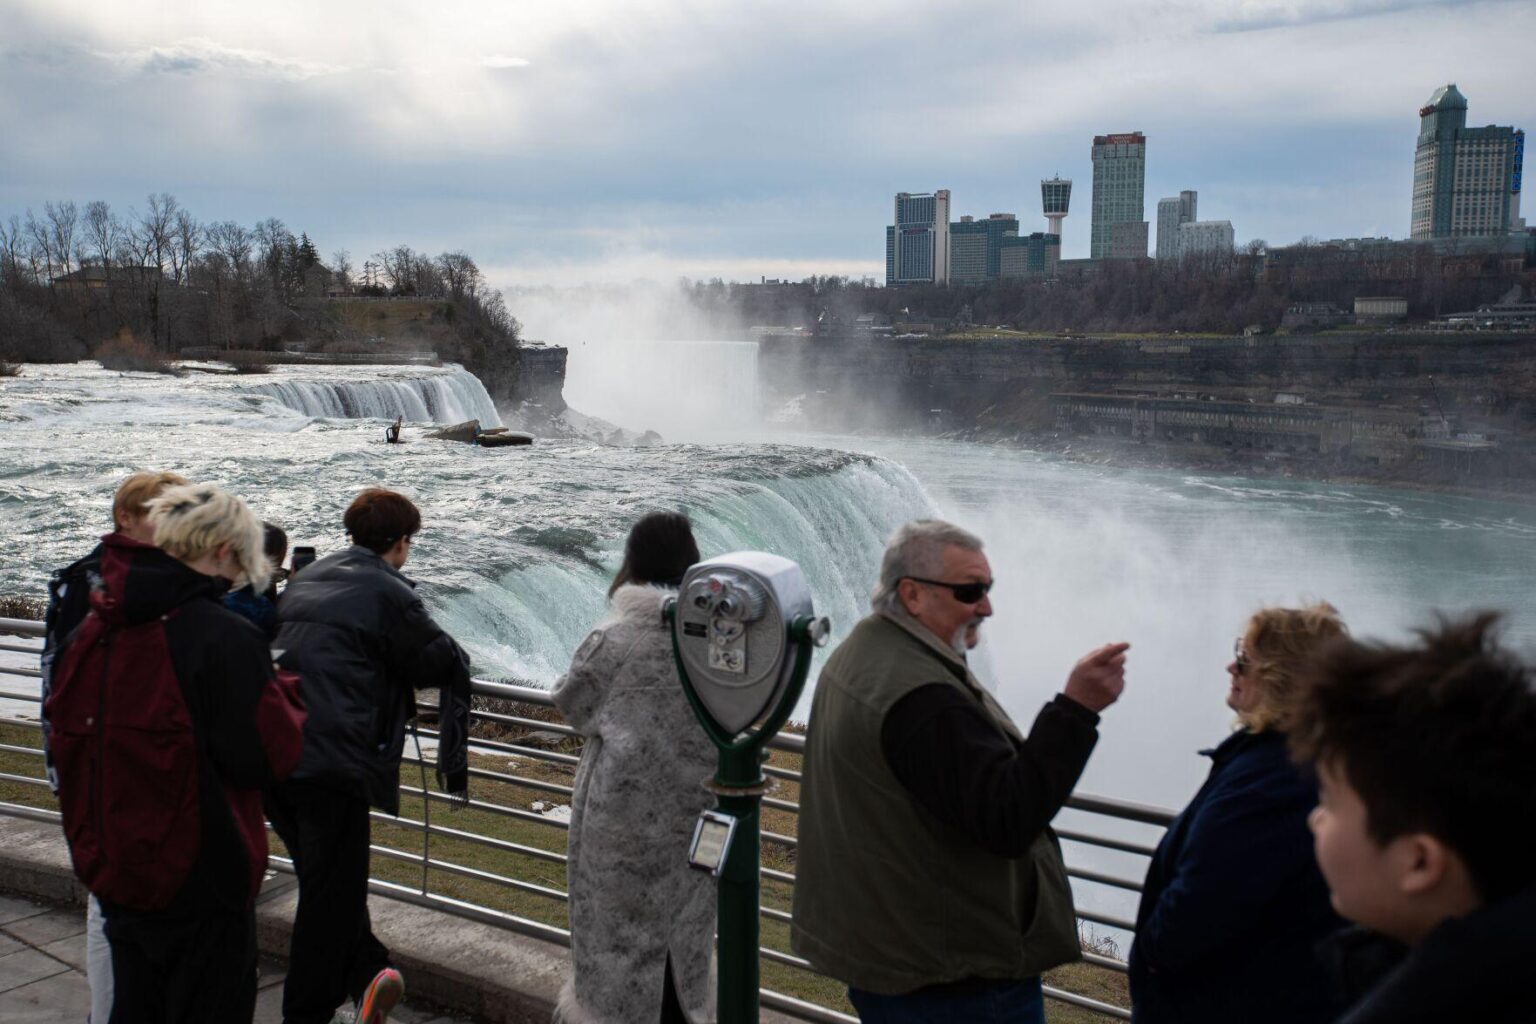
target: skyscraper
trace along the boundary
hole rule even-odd
[[[953,283],[979,283],[999,277],[1001,246],[1003,239],[1018,236],[1019,219],[1012,213],[994,213],[984,220],[976,220],[970,216],[965,216],[949,226],[950,259],[949,264],[949,280]]]
[[[950,258],[949,219],[950,193],[946,188],[930,193],[914,194],[896,193],[894,204],[894,224],[887,231],[887,284],[925,283],[948,284],[950,276]]]
[[[1148,245],[1148,225],[1144,217],[1145,136],[1140,132],[1095,136],[1092,147],[1093,183],[1090,258],[1146,258]]]
[[[1412,239],[1494,236],[1520,229],[1519,205],[1523,157],[1524,133],[1507,126],[1466,127],[1468,103],[1453,83],[1439,88],[1419,111],[1421,122],[1416,149],[1411,219]]]
[[[1157,209],[1156,259],[1161,260],[1173,260],[1179,257],[1179,225],[1196,221],[1197,195],[1196,191],[1184,190],[1179,196],[1160,199]]]

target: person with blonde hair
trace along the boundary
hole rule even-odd
[[[294,681],[277,676],[262,631],[221,604],[231,579],[266,580],[261,524],[240,499],[209,483],[169,487],[146,505],[155,547],[118,532],[103,538],[99,577],[88,614],[61,658],[47,704],[65,834],[77,876],[101,903],[115,980],[111,1020],[185,1024],[252,1019],[255,997],[254,900],[268,861],[261,792],[292,772],[301,755],[304,713]]]
[[[1342,927],[1313,856],[1307,818],[1318,799],[1315,779],[1290,761],[1286,737],[1295,724],[1308,670],[1317,653],[1348,632],[1335,607],[1322,602],[1300,608],[1265,608],[1255,613],[1234,645],[1226,702],[1237,714],[1237,729],[1213,750],[1202,751],[1214,762],[1206,782],[1168,829],[1151,860],[1143,890],[1129,962],[1133,1020],[1141,1024],[1195,1024],[1242,1021],[1246,1024],[1307,1024],[1333,1021],[1342,1008],[1315,950],[1320,940]]]
[[[100,577],[102,548],[99,543],[89,554],[52,574],[48,586],[49,597],[45,617],[45,642],[41,657],[41,697],[45,703],[50,693],[53,668],[70,636],[90,612],[91,579]],[[114,534],[144,545],[152,545],[154,528],[149,524],[147,503],[169,487],[187,484],[188,480],[171,471],[138,471],[121,481],[113,497],[111,516]],[[97,1024],[107,1024],[111,1014],[113,984],[110,955],[105,936],[99,902],[93,897],[88,901],[86,974],[91,994],[90,1020]],[[45,714],[42,719],[45,768],[52,787],[57,791],[50,746],[49,725]]]

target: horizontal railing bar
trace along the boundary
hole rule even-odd
[[[477,778],[572,797],[574,793],[573,787],[531,778],[470,767],[468,773],[470,778]],[[402,758],[402,764],[422,765],[430,769],[435,767],[434,763],[421,760],[408,755]]]
[[[468,747],[493,751],[516,757],[524,757],[572,766],[578,764],[579,760],[577,756],[548,751],[533,747],[529,747],[478,738],[471,736],[468,741]],[[419,729],[418,734],[421,738],[432,739],[440,738],[438,731],[430,729]]]
[[[1076,810],[1166,827],[1171,824],[1178,812],[1161,807],[1114,799],[1087,793],[1075,792],[1067,799],[1066,806]]]
[[[496,722],[500,724],[517,725],[538,732],[551,732],[574,737],[581,736],[576,730],[567,724],[546,722],[542,720],[471,708],[470,715],[473,719]],[[418,702],[417,707],[422,711],[439,712],[440,705]]]
[[[470,843],[551,862],[565,864],[567,859],[564,854],[465,831],[434,825],[412,819],[394,817],[378,811],[370,811],[370,819],[416,831],[425,831],[434,836],[465,841]]]
[[[1046,998],[1096,1012],[1119,1020],[1131,1020],[1130,1010],[1050,986],[1041,986]]]
[[[760,1006],[785,1013],[797,1019],[812,1022],[816,1024],[859,1024],[858,1018],[812,1003],[765,989],[760,989]]]
[[[1082,961],[1120,973],[1128,973],[1128,965],[1125,961],[1084,950],[1082,954]]]
[[[404,885],[370,878],[368,887],[370,892],[488,924],[568,947],[570,943],[570,931],[526,918],[433,893],[422,894],[417,890]],[[293,873],[291,859],[272,856],[273,866],[288,873]]]
[[[38,646],[0,642],[0,651],[41,655],[43,647]]]
[[[0,668],[0,674],[31,678],[41,678],[41,669],[36,669],[13,667]]]
[[[762,841],[791,848],[797,848],[798,844],[798,840],[794,837],[764,830],[760,833]]]
[[[474,810],[525,821],[534,824],[547,825],[568,830],[569,823],[556,818],[547,817],[539,813],[478,800],[461,801],[451,795],[428,789],[426,796],[435,802],[443,803],[466,810]],[[423,789],[402,785],[398,788],[400,793],[418,799],[422,797]]]
[[[802,777],[802,773],[790,769],[786,769],[770,765],[763,765],[763,772],[769,776],[794,782],[800,782]]]
[[[61,823],[63,817],[59,811],[33,807],[26,805],[9,802],[0,802],[0,815],[49,823]]]
[[[796,967],[811,972],[816,973],[810,962],[790,954],[764,947],[760,951],[763,959],[789,966]]]
[[[768,807],[792,813],[798,814],[799,810],[799,805],[793,802],[769,797],[763,797],[763,804]]]
[[[787,924],[792,924],[792,918],[790,913],[765,906],[760,906],[760,914],[764,917]]]
[[[8,635],[43,638],[46,634],[45,625],[42,621],[0,617],[0,635]]]
[[[10,773],[0,772],[0,781],[10,782],[48,788],[49,785],[46,779],[19,775]]]
[[[1136,881],[1081,868],[1073,868],[1069,866],[1066,873],[1071,877],[1086,881],[1136,892],[1142,892],[1142,884]]]
[[[40,748],[14,745],[10,744],[0,743],[0,751],[3,751],[40,757],[44,756],[45,752]]]
[[[1153,846],[1103,837],[1068,829],[1055,829],[1058,838],[1126,853],[1150,857],[1156,852]]]
[[[28,693],[14,693],[6,691],[0,691],[0,699],[13,700],[32,703],[41,703],[42,699],[40,693],[36,692]],[[0,675],[5,674],[6,670],[0,668]]]
[[[795,875],[769,868],[761,868],[760,871],[762,877],[779,882],[792,885],[795,883]]]
[[[567,903],[569,898],[566,892],[455,863],[428,858],[425,863],[430,870],[439,870],[462,877],[497,885]],[[370,843],[370,851],[374,854],[419,865],[424,861],[421,854]]]

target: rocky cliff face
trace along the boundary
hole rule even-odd
[[[776,337],[763,339],[759,357],[759,382],[768,411],[792,407],[806,426],[843,430],[903,430],[1040,441],[1086,434],[1151,446],[1192,448],[1208,459],[1215,452],[1259,452],[1335,463],[1372,474],[1385,463],[1444,463],[1465,471],[1536,479],[1536,335],[1339,333],[1307,336],[1082,338]],[[1324,438],[1300,441],[1279,429],[1299,418],[1258,415],[1265,408],[1308,409],[1307,422],[1351,423],[1351,436],[1392,435],[1393,446],[1342,445]],[[1146,405],[1127,413],[1128,400],[1203,404],[1177,413],[1187,423],[1174,430],[1174,415],[1164,412],[1161,427],[1150,427]],[[1202,429],[1219,405],[1236,425]],[[1462,445],[1453,459],[1443,454],[1452,442]]]

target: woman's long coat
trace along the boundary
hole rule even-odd
[[[564,990],[554,1020],[563,1024],[653,1024],[660,1018],[665,966],[669,956],[680,1002],[694,1024],[715,1020],[711,962],[716,903],[714,879],[687,866],[688,846],[699,811],[714,806],[715,798],[702,787],[715,768],[715,748],[699,726],[677,676],[669,632],[660,618],[663,601],[675,592],[651,586],[626,585],[613,594],[611,615],[587,637],[552,693],[556,706],[587,742],[575,779],[568,844],[573,977]]]

